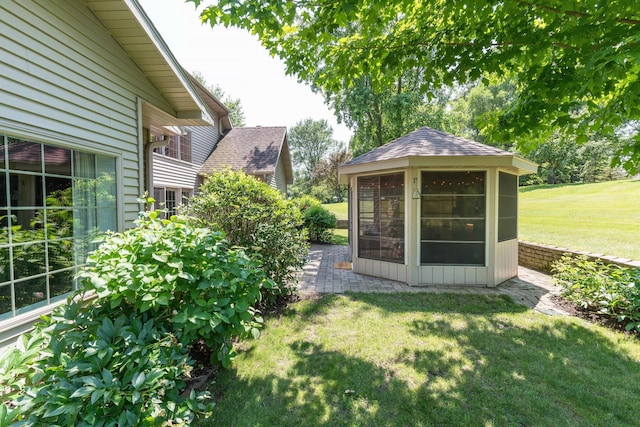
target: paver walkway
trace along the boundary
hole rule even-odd
[[[298,287],[301,294],[359,292],[439,292],[481,294],[507,294],[516,302],[527,306],[545,314],[554,315],[566,314],[550,300],[550,296],[559,293],[560,288],[554,285],[550,276],[519,266],[519,277],[507,281],[494,288],[474,286],[432,285],[422,286],[410,286],[404,283],[355,273],[351,270],[349,261],[348,246],[336,245],[312,245],[309,254],[309,258]]]

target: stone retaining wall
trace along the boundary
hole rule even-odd
[[[627,259],[604,255],[578,251],[574,251],[564,248],[521,241],[519,241],[519,265],[524,267],[543,272],[550,273],[551,264],[562,257],[565,254],[576,256],[585,255],[591,259],[596,260],[600,260],[605,263],[621,265],[625,267],[640,268],[640,261],[635,261]]]

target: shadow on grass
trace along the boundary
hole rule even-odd
[[[323,337],[308,339],[296,334],[292,343],[259,342],[255,345],[282,346],[281,360],[274,365],[287,366],[281,371],[272,367],[251,376],[234,370],[222,373],[216,386],[223,395],[211,419],[202,421],[202,425],[255,426],[454,426],[463,425],[615,426],[636,425],[640,408],[640,369],[638,357],[622,350],[609,338],[590,327],[560,318],[531,323],[529,318],[537,315],[500,297],[483,297],[458,295],[394,294],[386,295],[352,294],[346,297],[332,296],[313,302],[307,310],[291,312],[293,323],[311,325],[342,302],[358,304],[357,317],[366,315],[362,308],[395,314],[395,326],[381,329],[374,323],[363,335],[378,334],[389,337],[390,346],[374,358],[359,349],[366,337],[358,337],[351,343],[329,349]],[[392,338],[400,327],[407,344],[399,345]],[[260,363],[260,351],[256,351],[245,363]]]

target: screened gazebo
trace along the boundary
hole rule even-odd
[[[518,176],[536,172],[537,165],[506,151],[424,127],[339,166],[339,173],[341,181],[349,184],[349,226],[353,270],[358,273],[405,282],[411,285],[441,284],[493,286],[518,275],[517,211],[518,189]]]

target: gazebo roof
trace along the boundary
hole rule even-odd
[[[406,167],[463,167],[467,168],[476,167],[502,167],[518,175],[523,175],[536,172],[537,168],[536,164],[516,156],[511,152],[452,135],[429,127],[423,127],[416,130],[352,160],[340,166],[339,171],[340,175],[347,175],[358,173]]]

